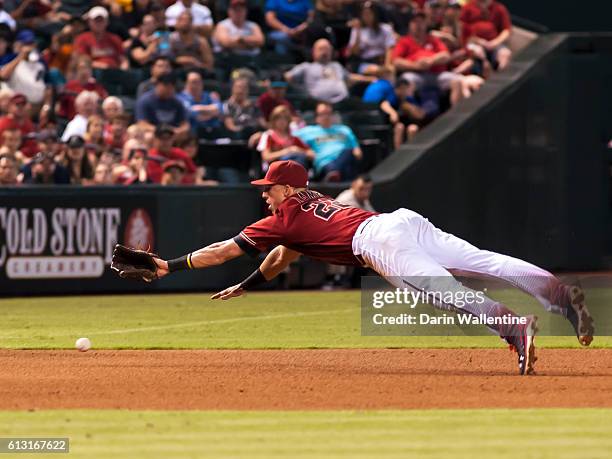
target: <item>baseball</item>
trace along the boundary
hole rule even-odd
[[[90,349],[91,347],[91,342],[88,338],[84,337],[80,337],[82,338],[77,339],[75,345],[76,349],[82,352],[84,352]]]

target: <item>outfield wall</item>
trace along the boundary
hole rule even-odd
[[[599,269],[606,254],[612,253],[608,168],[611,158],[604,145],[612,135],[612,58],[612,36],[550,34],[539,38],[519,55],[507,71],[492,77],[476,96],[443,115],[419,135],[416,142],[402,148],[372,171],[376,184],[372,201],[379,211],[390,211],[403,206],[419,211],[437,225],[484,248],[508,253],[553,269]],[[236,234],[246,225],[265,214],[258,192],[247,185],[210,188],[167,188],[157,187],[119,188],[25,187],[0,189],[0,295],[161,290],[213,290],[235,283],[254,269],[258,261],[245,257],[218,268],[172,276],[149,286],[120,280],[109,271],[110,249],[116,241],[152,248],[168,259]],[[317,188],[336,195],[341,185]],[[306,284],[301,270],[297,284]]]

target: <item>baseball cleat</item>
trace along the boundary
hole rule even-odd
[[[579,343],[584,346],[589,346],[593,339],[594,329],[593,319],[589,312],[585,302],[585,295],[583,289],[578,286],[568,286],[568,293],[570,301],[570,305],[567,309],[567,313],[566,317],[574,327]]]
[[[537,327],[537,317],[531,315],[526,317],[528,320],[526,324],[521,326],[521,330],[517,330],[516,336],[509,336],[505,338],[510,345],[510,349],[518,353],[518,359],[519,375],[525,375],[534,373],[534,364],[536,360],[534,343],[535,339],[535,335],[538,330]]]

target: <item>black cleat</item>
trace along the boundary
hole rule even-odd
[[[592,317],[589,312],[585,302],[585,295],[583,290],[578,286],[568,286],[568,293],[570,304],[568,308],[566,317],[574,327],[579,343],[584,346],[589,346],[593,339],[594,329],[594,322]]]

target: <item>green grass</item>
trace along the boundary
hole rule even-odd
[[[325,292],[253,293],[244,297],[225,302],[210,300],[208,294],[97,296],[12,299],[0,300],[0,348],[72,348],[77,337],[88,336],[96,349],[151,348],[366,348],[389,347],[499,347],[503,344],[496,336],[408,337],[361,337],[359,299],[359,291],[343,292]],[[533,301],[514,291],[503,291],[498,294],[509,304],[532,308],[542,317],[551,316]],[[576,339],[570,336],[560,337],[539,336],[538,345],[548,347],[578,347]],[[612,338],[597,336],[593,347],[612,347]],[[611,291],[605,291],[605,298],[612,297]]]
[[[79,458],[247,458],[451,458],[552,458],[557,459],[608,458],[612,449],[612,410],[608,409],[496,409],[492,410],[436,410],[370,411],[251,412],[237,411],[205,412],[199,411],[179,412],[95,410],[71,410],[28,412],[0,412],[0,437],[70,437],[70,457]],[[6,455],[6,457],[61,457],[47,454],[22,455]]]

